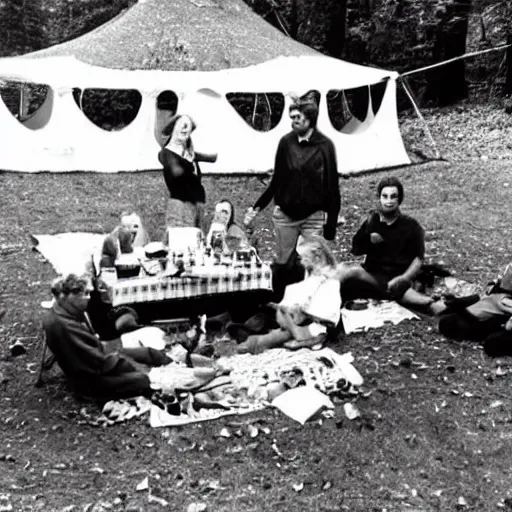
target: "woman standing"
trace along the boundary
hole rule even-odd
[[[169,137],[168,141],[159,153],[159,161],[163,165],[164,179],[170,194],[166,215],[166,227],[197,227],[203,229],[205,195],[205,191],[201,183],[201,174],[197,161],[215,162],[218,155],[195,153],[191,139],[191,134],[196,125],[188,115],[175,115],[163,131],[164,135]]]

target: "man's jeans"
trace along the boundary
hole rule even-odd
[[[273,213],[273,220],[277,246],[277,258],[276,263],[283,264],[287,262],[296,247],[299,236],[306,237],[312,235],[323,236],[323,229],[326,214],[322,211],[318,211],[303,220],[293,220],[284,213],[279,206],[275,206]]]

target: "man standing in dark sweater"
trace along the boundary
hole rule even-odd
[[[417,276],[421,269],[425,251],[423,229],[415,219],[400,212],[400,208],[404,195],[403,186],[397,178],[387,177],[380,181],[377,189],[379,200],[379,210],[372,210],[353,238],[352,251],[353,255],[366,255],[363,265],[349,268],[342,277],[342,291],[351,295],[367,296],[382,299],[393,299],[407,305],[429,308],[435,302],[432,298],[418,292],[411,287],[412,280]]]
[[[275,205],[273,216],[277,245],[277,264],[286,264],[294,252],[299,235],[306,236],[314,234],[322,236],[328,240],[334,240],[338,215],[340,207],[340,196],[335,148],[331,140],[317,130],[318,106],[311,100],[300,100],[290,106],[289,113],[292,124],[292,131],[281,138],[276,153],[274,171],[271,182],[252,208],[248,212],[247,218],[250,223],[257,213],[268,205],[273,198]]]

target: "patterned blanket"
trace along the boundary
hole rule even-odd
[[[201,267],[194,267],[196,274],[177,277],[148,276],[117,280],[112,282],[106,281],[110,288],[111,301],[113,306],[158,301],[188,298],[225,293],[258,290],[272,290],[271,270],[269,265],[260,263],[252,266],[216,266],[209,269],[205,266],[201,273]]]
[[[97,424],[110,424],[132,418],[149,412],[150,423],[151,427],[176,426],[215,419],[229,415],[240,415],[260,410],[271,405],[273,391],[278,385],[285,389],[291,389],[303,386],[313,387],[326,395],[346,397],[356,397],[364,380],[352,364],[353,358],[350,353],[341,355],[330,349],[315,351],[303,349],[294,352],[283,349],[273,349],[258,355],[245,354],[222,358],[218,360],[219,365],[231,370],[229,377],[229,384],[218,389],[217,402],[223,404],[221,408],[205,408],[197,407],[194,398],[202,389],[191,392],[168,395],[169,401],[160,396],[149,405],[145,402],[143,410],[139,408],[140,414],[126,407],[127,401],[110,402],[106,404],[103,416],[97,419]],[[158,370],[165,373],[177,370],[173,364]],[[111,411],[115,411],[115,417],[111,417]],[[119,410],[124,414],[119,416]]]
[[[393,301],[376,301],[370,300],[365,310],[350,310],[344,307],[341,311],[345,333],[348,334],[355,332],[366,331],[370,329],[382,327],[387,323],[391,323],[395,325],[407,319],[419,319],[419,317],[414,313]]]

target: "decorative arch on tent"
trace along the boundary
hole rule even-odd
[[[235,111],[242,117],[247,124],[258,131],[269,131],[276,127],[282,119],[284,112],[284,95],[281,93],[266,92],[262,93],[240,92],[226,94],[226,98]]]
[[[97,126],[106,131],[118,131],[123,129],[134,121],[140,109],[142,97],[139,91],[132,89],[112,89],[90,88],[83,89],[74,87],[72,91],[74,100],[83,114],[93,123]]]
[[[209,72],[193,71],[117,70],[88,65],[71,57],[25,58],[0,59],[0,78],[11,81],[48,83],[52,91],[53,107],[47,124],[30,133],[10,114],[4,103],[0,101],[0,126],[6,135],[4,149],[0,154],[0,168],[25,172],[46,171],[88,171],[109,172],[160,169],[157,157],[161,142],[159,133],[174,111],[169,109],[174,105],[177,111],[191,115],[198,125],[193,135],[195,147],[200,151],[219,153],[217,162],[201,166],[205,173],[264,173],[272,168],[278,139],[291,129],[285,114],[268,131],[259,131],[245,121],[230,104],[228,97],[236,91],[249,91],[260,96],[273,90],[283,96],[282,112],[287,113],[292,97],[315,89],[320,96],[318,126],[336,145],[340,173],[348,174],[364,170],[410,163],[399,132],[396,108],[396,73],[357,65],[322,56],[279,57],[255,66]],[[132,122],[120,131],[104,131],[84,116],[73,95],[73,89],[137,90],[141,98],[140,106]],[[329,116],[328,92],[332,90],[350,91],[355,89],[365,90],[367,98],[365,116],[358,120],[359,125],[348,132],[334,128]],[[12,122],[18,125],[16,129],[6,129]],[[372,92],[376,87],[382,92],[380,100],[378,92]]]
[[[0,97],[4,102],[7,108],[13,116],[16,119],[24,126],[30,129],[35,130],[42,128],[48,123],[51,114],[53,103],[53,93],[51,89],[48,85],[29,82],[27,83],[12,83],[0,90]],[[30,97],[30,101],[26,100]]]

